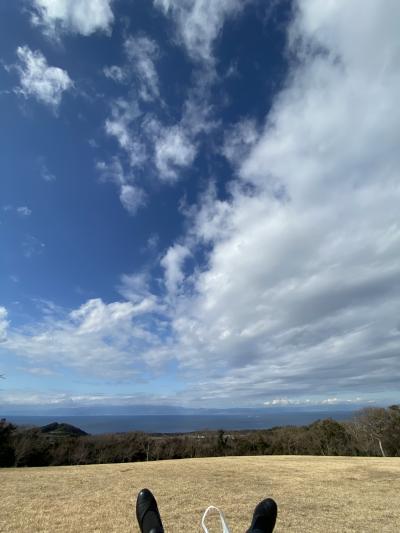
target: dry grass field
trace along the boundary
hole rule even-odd
[[[69,467],[55,467],[0,470],[0,532],[105,532],[126,533],[139,531],[133,515],[137,492],[144,487],[150,488],[156,495],[167,532],[199,532],[202,513],[210,503],[223,510],[232,532],[244,532],[249,525],[254,506],[262,498],[270,496],[278,501],[279,511],[276,532],[400,532],[400,459],[390,458],[297,457],[264,456],[260,457],[235,457]],[[212,531],[221,531],[217,526]]]

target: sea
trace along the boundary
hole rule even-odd
[[[254,415],[233,414],[193,415],[134,415],[62,416],[63,415],[43,416],[0,415],[16,425],[23,426],[43,426],[53,422],[67,423],[79,428],[90,434],[122,433],[132,431],[142,431],[148,433],[184,433],[211,430],[249,430],[266,429],[278,426],[296,426],[307,425],[319,419],[331,418],[338,421],[350,419],[355,413],[348,411],[325,411],[273,413]]]

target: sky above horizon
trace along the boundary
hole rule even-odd
[[[0,1],[0,375],[0,407],[25,406],[177,405],[198,407],[329,406],[397,403],[400,378],[400,72],[400,4],[395,0],[331,0],[151,0],[25,0],[21,2]]]

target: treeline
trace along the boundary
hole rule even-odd
[[[16,427],[4,420],[0,421],[0,466],[5,467],[72,465],[131,462],[203,457],[258,455],[337,455],[360,456],[400,456],[400,406],[395,405],[387,408],[370,408],[362,410],[350,421],[338,422],[331,419],[319,420],[307,426],[288,426],[256,431],[208,431],[184,434],[149,434],[138,432],[98,435],[84,435],[78,429],[66,430],[64,425],[53,424],[44,428],[24,428]]]

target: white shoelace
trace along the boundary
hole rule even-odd
[[[230,533],[229,529],[224,516],[222,512],[217,507],[213,506],[209,506],[204,513],[202,519],[201,524],[205,533],[209,533],[209,531],[206,525],[205,524],[205,520],[210,510],[215,510],[219,515],[219,516],[221,523],[222,529],[222,533]]]

